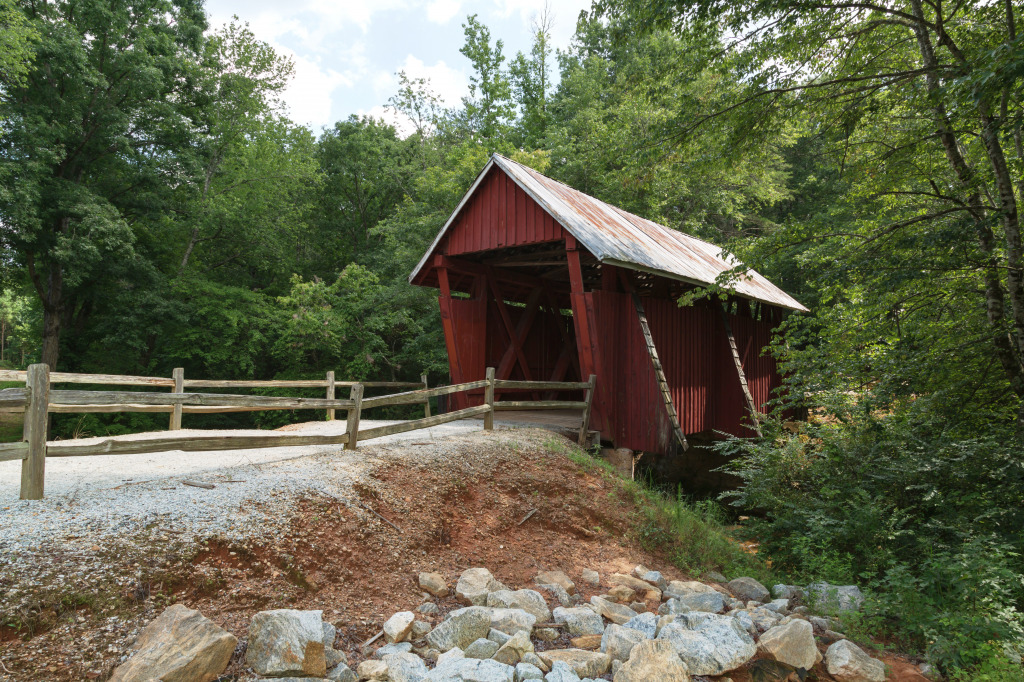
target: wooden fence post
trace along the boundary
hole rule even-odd
[[[335,375],[334,371],[328,371],[326,374],[326,382],[327,386],[326,391],[326,399],[331,400],[335,400]],[[326,419],[332,422],[335,418],[335,409],[331,408],[327,410]]]
[[[588,433],[593,398],[596,385],[596,375],[592,374],[589,376],[588,387],[585,393],[585,400],[586,406],[583,411],[580,430],[578,440],[579,447],[585,447]]]
[[[485,388],[484,400],[490,409],[484,416],[484,430],[493,430],[495,394],[495,367],[487,367],[485,377],[489,384]]]
[[[182,405],[179,403],[174,405],[170,417],[169,430],[180,430],[182,425]],[[184,372],[183,368],[174,368],[172,372],[172,378],[174,381],[174,393],[183,393]]]
[[[425,413],[425,418],[429,418],[431,415],[431,409],[429,396],[426,400],[424,407]],[[428,379],[427,374],[421,374],[421,380],[424,389],[428,389]]]
[[[27,458],[22,461],[20,500],[37,500],[43,498],[44,488],[49,392],[49,367],[45,364],[33,364],[27,369],[26,384],[28,391],[28,401],[24,414],[23,438],[28,444]]]
[[[347,425],[348,441],[345,446],[345,450],[352,450],[356,449],[358,438],[358,432],[361,415],[361,406],[364,388],[361,383],[356,383],[351,387],[350,398],[356,404],[348,410],[347,417]]]

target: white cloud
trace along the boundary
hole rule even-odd
[[[430,89],[440,97],[446,106],[452,106],[458,103],[462,97],[468,94],[468,77],[461,71],[448,66],[444,60],[440,60],[432,65],[428,65],[410,53],[401,65],[396,70],[404,71],[409,78],[425,78],[429,80]]]
[[[461,0],[433,0],[427,4],[426,10],[429,21],[440,24],[446,24],[460,12],[462,5]]]
[[[322,64],[320,60],[298,55],[291,51],[278,47],[279,51],[290,54],[295,64],[295,75],[282,95],[290,116],[298,124],[309,125],[315,129],[333,124],[335,118],[332,114],[333,97],[334,91],[341,87],[351,87],[354,82],[351,76]]]

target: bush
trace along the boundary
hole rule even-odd
[[[744,481],[739,490],[726,495],[731,503],[757,515],[746,529],[760,540],[761,553],[796,581],[820,580],[860,584],[870,596],[864,613],[848,626],[852,629],[868,627],[907,648],[920,651],[945,670],[973,668],[990,659],[993,643],[1016,645],[1024,639],[1024,560],[1024,445],[1010,427],[993,427],[983,434],[960,434],[931,417],[921,402],[898,412],[847,414],[845,421],[825,420],[799,425],[769,419],[762,425],[766,437],[760,441],[730,440],[719,448],[735,458],[726,468]]]

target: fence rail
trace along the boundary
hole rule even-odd
[[[324,380],[275,380],[271,381],[183,380],[183,369],[175,369],[172,378],[146,377],[94,374],[50,373],[47,365],[37,364],[24,371],[0,370],[0,381],[25,381],[26,387],[0,390],[0,409],[22,409],[25,413],[23,442],[0,444],[0,461],[22,460],[21,499],[43,499],[46,457],[136,454],[171,451],[207,451],[319,445],[344,445],[346,449],[355,449],[359,441],[430,427],[459,420],[483,416],[485,430],[493,429],[493,412],[505,409],[568,409],[581,411],[580,445],[586,441],[596,378],[593,374],[587,382],[496,381],[494,368],[487,368],[485,380],[429,389],[425,374],[420,382],[335,382],[333,372],[328,372]],[[327,409],[328,419],[333,419],[335,410],[346,411],[346,433],[329,435],[275,433],[224,435],[192,435],[124,441],[111,438],[86,444],[69,441],[46,442],[48,413],[105,412],[171,412],[169,431],[181,429],[181,413],[274,410],[284,409]],[[360,430],[362,411],[384,406],[424,404],[424,418]],[[218,388],[267,387],[326,388],[326,398],[287,397],[185,392],[184,388]],[[495,401],[495,390],[585,391],[584,401]],[[430,412],[430,397],[480,390],[484,389],[483,404],[433,416]],[[76,383],[146,386],[170,386],[174,392],[124,391],[51,390],[51,383]],[[364,398],[364,388],[413,388],[417,390]],[[336,387],[349,387],[349,399],[335,399]]]

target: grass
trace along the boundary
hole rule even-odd
[[[635,537],[646,550],[662,552],[681,570],[698,577],[710,571],[720,572],[729,577],[750,576],[767,585],[773,584],[773,575],[769,567],[755,555],[744,550],[724,526],[724,515],[720,506],[714,501],[691,501],[678,489],[672,493],[655,487],[652,482],[623,479],[612,465],[563,440],[553,438],[544,442],[545,448],[551,452],[564,455],[587,471],[599,471],[602,476],[615,481],[621,494],[640,510],[640,520],[634,530]]]

